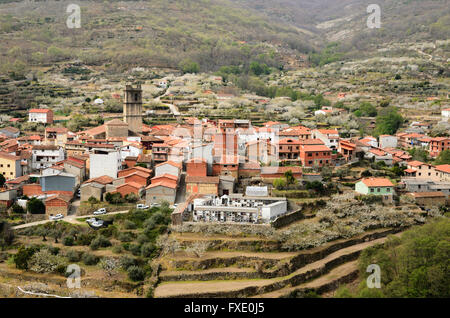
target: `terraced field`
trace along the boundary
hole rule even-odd
[[[358,273],[356,260],[362,250],[371,246],[384,243],[388,235],[398,233],[402,229],[382,229],[368,232],[354,238],[337,240],[317,248],[295,252],[261,252],[248,250],[239,250],[239,246],[226,241],[234,239],[223,237],[215,237],[210,239],[217,244],[218,240],[222,246],[236,246],[236,249],[223,251],[216,248],[207,252],[201,257],[197,258],[180,253],[173,255],[168,255],[161,259],[162,269],[160,276],[160,283],[155,290],[155,297],[191,297],[195,298],[214,297],[289,297],[293,292],[314,290],[318,295],[338,288],[339,284],[351,282],[358,277]],[[185,239],[181,244],[187,244],[195,239],[195,235],[183,235]],[[236,239],[242,242],[254,240],[251,238]],[[263,246],[267,243],[260,239]]]

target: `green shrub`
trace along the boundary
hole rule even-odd
[[[130,280],[135,281],[141,281],[145,279],[145,271],[141,268],[137,266],[130,266],[127,270],[128,276]]]
[[[126,229],[130,230],[135,229],[137,228],[136,224],[132,221],[128,220],[125,220],[123,225],[125,229]]]
[[[156,252],[157,248],[155,244],[151,243],[146,243],[141,246],[141,255],[144,257],[150,257]]]
[[[15,203],[11,208],[12,212],[16,214],[23,214],[25,213],[25,209],[21,206]]]
[[[78,262],[80,261],[82,256],[82,252],[79,252],[75,250],[71,249],[72,250],[67,251],[65,255],[70,262]]]
[[[93,233],[83,233],[79,235],[77,239],[77,245],[81,245],[86,246],[90,245],[92,241],[95,237],[95,234]]]
[[[133,255],[137,256],[141,255],[141,246],[138,244],[130,244],[129,250]]]
[[[63,238],[63,244],[66,246],[73,246],[75,241],[73,236],[67,236]]]
[[[134,237],[133,233],[131,232],[121,232],[120,234],[119,232],[118,239],[122,242],[129,242],[133,241]]]
[[[144,234],[140,234],[137,238],[137,242],[140,244],[143,244],[148,242],[151,240],[147,237],[148,236]]]
[[[122,253],[124,249],[123,248],[121,245],[114,245],[112,249],[113,253],[118,254]]]
[[[99,235],[91,242],[90,247],[92,250],[96,250],[100,248],[108,247],[112,245],[110,241],[105,237],[101,235]]]
[[[92,254],[86,253],[83,254],[82,260],[85,265],[96,265],[99,261],[99,257],[96,256]]]
[[[27,248],[23,245],[19,247],[18,252],[14,255],[13,260],[16,267],[16,268],[24,270],[28,270],[28,263],[31,258],[35,253],[39,251],[39,247],[29,247]]]
[[[122,257],[121,257],[119,262],[121,267],[126,270],[130,267],[133,266],[137,265],[137,260],[134,258],[128,256],[124,256]]]

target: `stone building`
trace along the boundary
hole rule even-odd
[[[127,123],[122,121],[118,119],[114,119],[105,123],[106,134],[106,138],[123,137],[128,137],[128,127],[129,127]]]
[[[134,87],[131,85],[126,85],[126,88],[124,92],[125,96],[124,101],[123,112],[124,120],[128,125],[128,129],[136,133],[142,133],[142,93],[141,84]]]

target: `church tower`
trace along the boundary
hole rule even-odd
[[[141,86],[139,83],[135,88],[131,85],[126,85],[124,101],[123,112],[124,120],[128,125],[128,129],[136,133],[142,133],[142,91]]]

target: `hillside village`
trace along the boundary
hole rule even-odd
[[[122,198],[152,206],[167,202],[175,209],[172,218],[174,224],[191,221],[267,223],[291,211],[293,206],[281,198],[275,198],[274,192],[289,186],[278,181],[288,175],[299,189],[324,180],[324,170],[341,171],[373,164],[385,168],[397,167],[398,172],[393,181],[388,178],[371,178],[372,174],[366,171],[355,176],[363,179],[352,189],[363,195],[380,195],[385,202],[393,202],[396,196],[406,194],[420,205],[446,205],[450,191],[450,164],[435,165],[414,160],[408,150],[415,148],[425,151],[431,159],[450,149],[450,137],[430,137],[427,133],[435,123],[415,121],[394,135],[341,137],[341,130],[328,127],[311,129],[301,125],[291,125],[269,120],[254,127],[249,119],[214,119],[177,116],[178,122],[150,126],[143,123],[142,90],[140,85],[126,85],[123,98],[123,118],[108,119],[103,125],[76,132],[54,124],[54,112],[49,108],[29,109],[28,121],[45,126],[44,134],[38,134],[9,127],[1,128],[0,173],[6,178],[0,197],[4,211],[16,205],[26,208],[26,198],[37,198],[44,201],[46,218],[59,214],[66,216],[75,213],[81,215],[80,203],[90,201],[111,203]],[[346,110],[325,106],[320,110],[314,112],[315,116],[332,116]],[[442,108],[441,123],[448,123],[450,108]],[[218,94],[217,99],[229,97],[225,94]]]
[[[80,1],[81,28],[69,28],[66,19],[69,13],[66,1],[5,1],[0,1],[0,241],[0,298],[6,297],[207,298],[449,297],[448,248],[450,193],[450,50],[448,5],[441,1],[380,1],[382,28],[370,28],[367,4],[362,0],[284,0],[232,1],[226,0]],[[382,288],[368,287],[368,265],[380,264]],[[79,268],[80,286],[74,288],[66,284]]]

